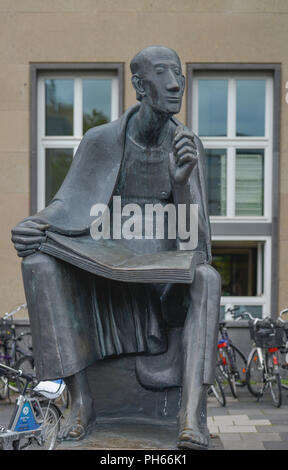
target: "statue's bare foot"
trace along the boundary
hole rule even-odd
[[[194,426],[187,427],[182,430],[179,435],[178,448],[182,449],[201,450],[207,450],[209,447],[209,438],[207,434],[203,433],[197,425],[192,425]]]
[[[96,418],[91,408],[89,415],[86,408],[85,413],[81,406],[79,406],[77,411],[75,408],[71,410],[71,412],[67,419],[59,436],[60,440],[80,440],[84,438],[88,433],[96,422]]]
[[[71,405],[70,412],[59,435],[59,439],[64,440],[79,440],[84,438],[96,422],[96,418],[93,403],[93,399],[90,391],[86,373],[85,370],[64,379],[70,393],[71,401]]]

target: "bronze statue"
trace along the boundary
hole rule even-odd
[[[214,376],[220,300],[220,277],[211,265],[210,229],[203,166],[204,152],[200,139],[173,117],[180,111],[185,82],[179,57],[174,50],[160,46],[153,46],[140,51],[131,62],[132,82],[139,102],[116,121],[89,130],[82,139],[70,169],[60,189],[50,204],[37,214],[24,219],[12,231],[12,239],[19,256],[23,257],[22,271],[32,333],[37,375],[40,380],[64,378],[72,397],[71,412],[62,435],[63,439],[81,439],[95,423],[92,394],[87,380],[86,370],[93,362],[112,356],[139,354],[140,360],[138,366],[141,370],[141,359],[151,355],[161,360],[161,354],[167,350],[167,333],[170,324],[183,327],[180,347],[182,399],[179,415],[179,447],[188,449],[209,448],[209,434],[206,421],[206,396],[208,386],[214,382]],[[69,263],[43,253],[39,249],[45,240],[47,230],[73,238],[89,234],[91,223],[90,209],[96,203],[111,205],[113,195],[121,196],[121,205],[136,203],[142,208],[146,204],[198,204],[198,250],[203,256],[203,262],[197,265],[192,283],[162,283],[122,282],[95,275]],[[161,239],[119,239],[119,244],[132,248],[142,255],[179,249],[179,237],[174,240],[166,236]],[[157,378],[155,373],[155,381],[161,383],[161,374]]]

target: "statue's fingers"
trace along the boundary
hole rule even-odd
[[[15,248],[18,252],[21,251],[26,251],[27,249],[32,250],[37,250],[39,248],[39,244],[24,245],[24,244],[15,243]]]
[[[182,138],[184,139],[180,139],[177,143],[174,143],[174,147],[176,151],[180,150],[183,146],[191,148],[196,151],[197,151],[197,148],[194,142],[186,137]]]
[[[12,234],[19,235],[38,236],[42,236],[43,234],[43,232],[39,229],[27,227],[20,226],[17,226],[12,230]]]
[[[186,145],[177,150],[178,159],[180,157],[181,157],[186,154],[191,154],[197,157],[197,150],[196,148],[191,146]]]
[[[34,249],[32,250],[26,250],[18,251],[17,254],[19,257],[25,257],[32,254],[36,252],[36,250]]]
[[[28,237],[17,235],[13,235],[12,238],[12,240],[14,244],[19,243],[28,246],[34,243],[38,244],[44,241],[45,241],[46,237],[45,236],[31,237],[30,236]]]
[[[176,144],[180,139],[185,138],[189,139],[190,141],[194,141],[194,135],[190,132],[189,131],[182,128],[181,130],[176,133],[175,132],[174,141]]]
[[[194,166],[197,162],[197,157],[194,156],[196,155],[190,154],[185,154],[184,156],[180,157],[179,156],[178,165],[180,167],[186,164],[192,165]]]

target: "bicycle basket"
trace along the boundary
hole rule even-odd
[[[276,325],[272,325],[268,328],[267,324],[264,328],[261,324],[254,326],[253,322],[249,322],[250,336],[255,343],[257,347],[267,348],[276,347],[281,347],[285,342],[284,331],[283,327]]]

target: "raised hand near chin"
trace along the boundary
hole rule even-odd
[[[180,184],[182,185],[187,183],[193,169],[198,162],[198,151],[196,145],[194,141],[194,135],[186,129],[180,126],[176,128],[174,140],[173,145],[173,152],[170,153],[169,158],[170,156],[169,166],[170,176],[172,180],[175,184]]]

